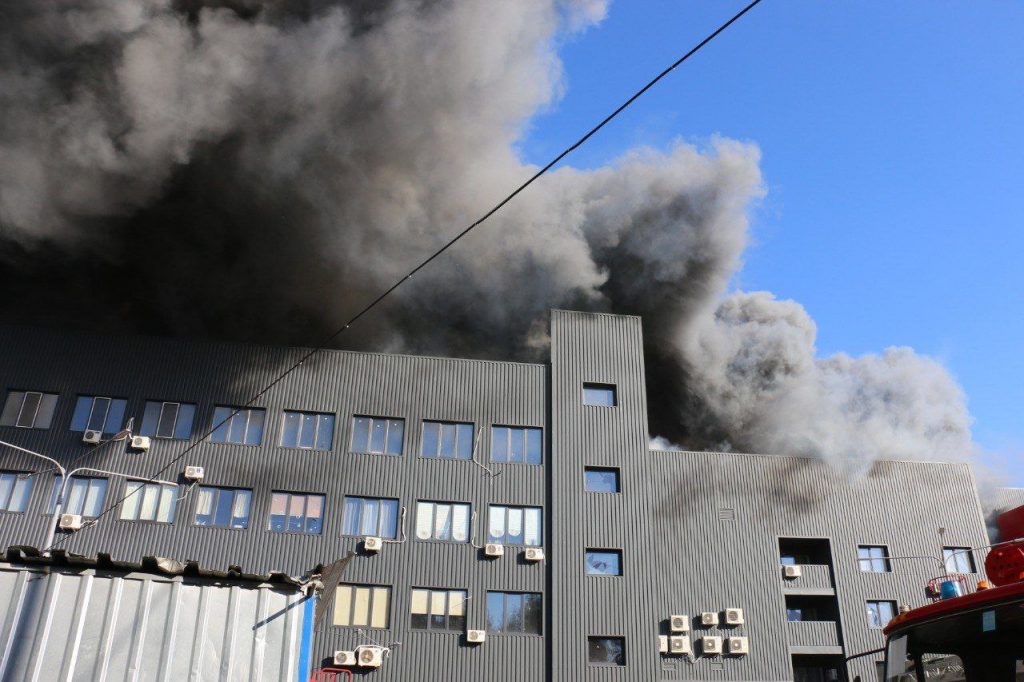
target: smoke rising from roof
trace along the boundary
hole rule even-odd
[[[533,115],[558,98],[563,84],[556,38],[600,21],[607,8],[602,0],[268,2],[180,0],[7,0],[0,12],[0,254],[4,312],[11,320],[308,345],[340,322],[536,170],[518,156],[516,145]],[[900,347],[877,356],[816,358],[814,324],[800,305],[763,293],[729,293],[748,237],[747,210],[764,192],[754,145],[717,138],[701,149],[680,142],[666,150],[638,149],[596,171],[562,168],[546,177],[433,265],[343,340],[348,347],[487,357],[533,358],[542,352],[546,309],[559,306],[644,316],[653,431],[683,446],[819,456],[858,472],[875,457],[962,459],[971,454],[970,421],[961,390],[940,364]]]

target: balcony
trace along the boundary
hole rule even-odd
[[[784,593],[795,593],[821,595],[835,595],[830,566],[818,564],[800,564],[801,576],[790,579],[785,577],[780,569],[780,574]]]
[[[842,653],[838,623],[833,621],[790,621],[786,623],[787,639],[791,654],[838,654]]]

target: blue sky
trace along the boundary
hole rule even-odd
[[[1024,4],[1007,0],[970,2],[865,0],[845,3],[767,0],[665,80],[568,161],[578,167],[600,166],[637,144],[664,147],[679,138],[702,145],[715,134],[759,144],[768,195],[752,214],[754,242],[735,287],[770,292],[802,302],[818,324],[818,353],[846,352],[857,355],[903,344],[943,360],[964,387],[975,422],[974,437],[1013,485],[1024,485],[1024,269],[1024,192]],[[535,119],[521,147],[526,160],[543,163],[746,3],[729,1],[619,0],[600,26],[566,40],[560,51],[565,66],[567,90],[559,103]]]

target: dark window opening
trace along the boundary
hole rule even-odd
[[[623,637],[612,637],[590,636],[588,640],[588,663],[595,665],[623,666],[626,664],[625,641]]]
[[[786,613],[787,620],[793,622],[803,622],[807,621],[822,622],[838,622],[838,610],[835,596],[801,595],[786,595],[785,599]]]
[[[784,565],[832,565],[831,553],[828,540],[815,538],[779,538],[780,563]]]

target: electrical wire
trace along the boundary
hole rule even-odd
[[[582,145],[660,81],[759,4],[762,0],[754,0],[737,13],[652,79],[581,137],[560,153],[479,218],[453,237],[362,308],[343,325],[303,355],[251,398],[197,439],[145,482],[151,482],[177,463],[241,411],[250,407],[294,371],[334,341],[402,285],[457,243],[470,232],[491,217],[552,168]],[[100,513],[89,527],[133,494],[135,490],[119,499]],[[68,534],[43,551],[48,551],[66,542],[72,535]]]

